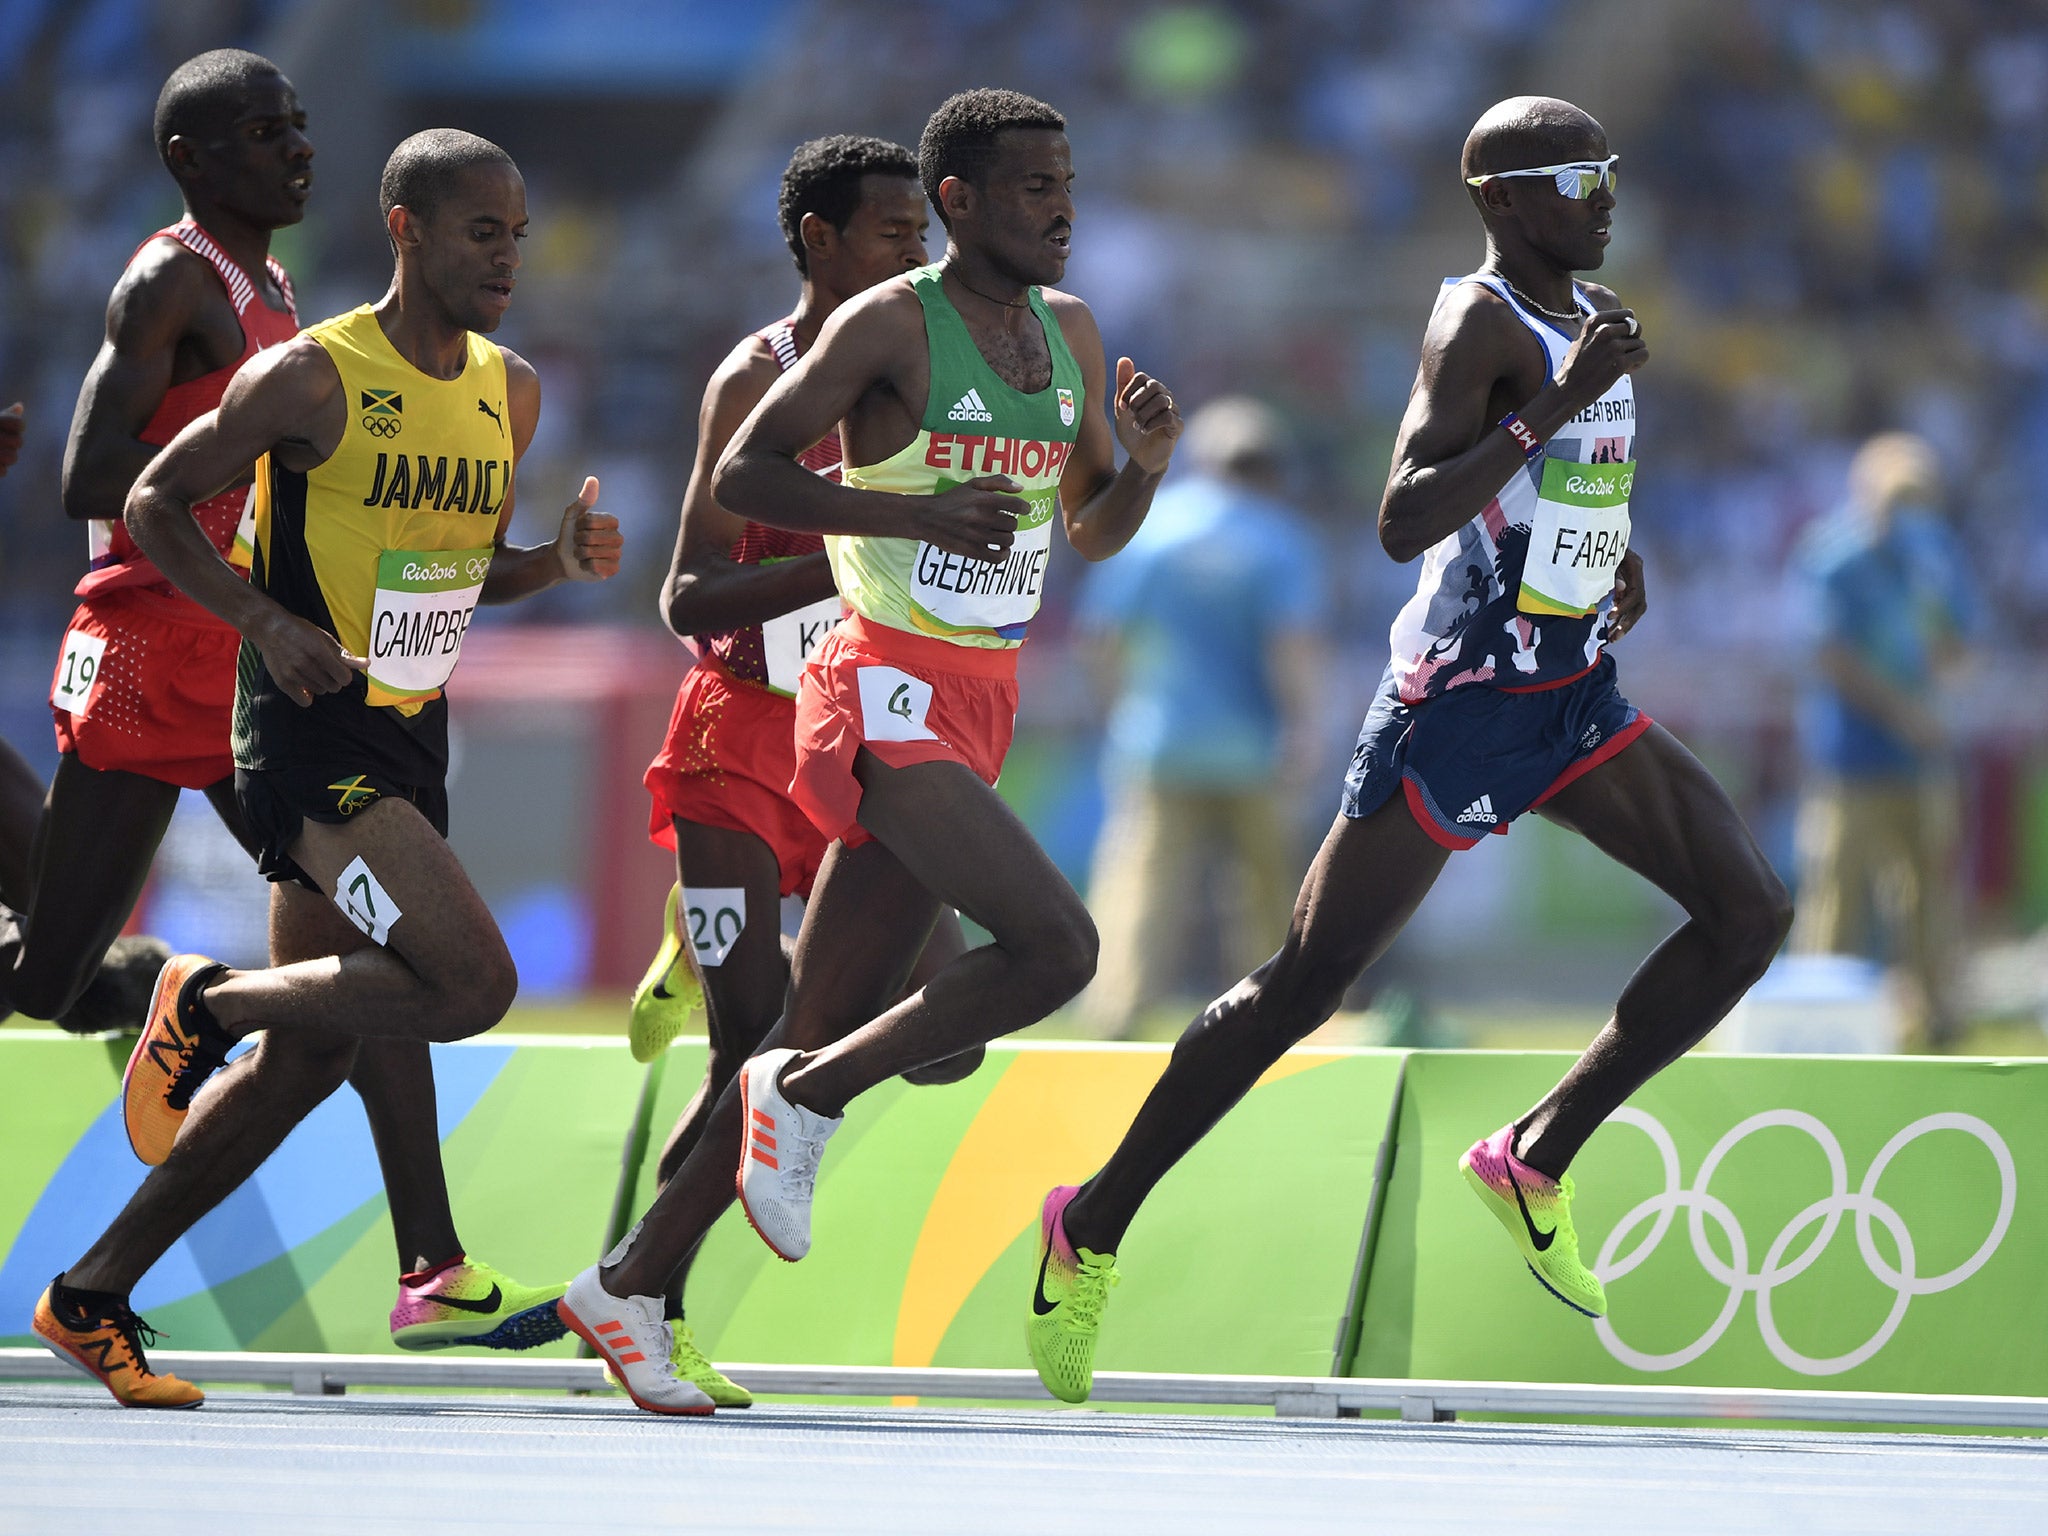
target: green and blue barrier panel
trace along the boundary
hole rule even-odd
[[[2048,1063],[1694,1055],[1658,1077],[1595,1135],[1575,1165],[1581,1252],[1607,1282],[1611,1316],[1588,1323],[1545,1295],[1456,1174],[1458,1153],[1544,1094],[1571,1058],[1549,1053],[1305,1049],[1286,1056],[1161,1186],[1129,1232],[1097,1366],[1104,1372],[1395,1378],[2048,1396],[2048,1335],[2039,1280],[2048,1252]],[[700,1342],[718,1359],[827,1366],[1019,1368],[1041,1195],[1100,1166],[1166,1063],[1165,1047],[998,1043],[980,1073],[946,1088],[887,1085],[858,1102],[823,1163],[812,1255],[800,1266],[777,1262],[734,1212],[714,1230],[692,1274],[689,1311]],[[470,1250],[525,1280],[567,1276],[588,1265],[649,1199],[657,1150],[703,1072],[703,1046],[682,1044],[649,1070],[613,1042],[485,1040],[434,1049],[443,1153],[458,1225]],[[177,1350],[392,1353],[386,1325],[398,1261],[361,1104],[345,1088],[314,1112],[248,1184],[203,1221],[138,1285],[132,1300]],[[126,1047],[27,1032],[0,1040],[0,1346],[32,1345],[28,1315],[43,1285],[90,1244],[141,1180],[113,1103]]]

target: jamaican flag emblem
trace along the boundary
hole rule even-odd
[[[360,407],[363,412],[362,421],[363,428],[376,436],[387,439],[397,436],[402,429],[402,392],[394,390],[361,390],[360,395]]]

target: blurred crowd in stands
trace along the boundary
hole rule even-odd
[[[320,155],[313,216],[278,242],[310,317],[375,297],[386,269],[371,199],[383,150],[412,128],[453,121],[501,139],[527,171],[534,224],[525,279],[503,339],[536,361],[547,397],[526,485],[529,517],[591,469],[637,542],[633,580],[543,599],[545,617],[651,623],[705,377],[739,331],[783,314],[796,288],[774,214],[776,179],[793,143],[824,131],[874,131],[913,145],[928,109],[954,88],[1003,83],[1046,97],[1070,117],[1080,210],[1068,285],[1094,304],[1112,353],[1129,353],[1193,407],[1229,394],[1263,399],[1287,425],[1286,500],[1312,520],[1330,563],[1328,737],[1339,755],[1384,657],[1386,624],[1414,576],[1378,551],[1372,519],[1436,285],[1482,254],[1456,161],[1466,126],[1493,99],[1526,91],[1568,95],[1602,118],[1623,160],[1608,280],[1636,307],[1651,338],[1634,515],[1654,608],[1628,645],[1639,666],[1733,701],[1697,717],[1772,736],[1750,716],[1789,709],[1801,662],[1786,573],[1804,527],[1839,504],[1853,447],[1875,431],[1912,430],[1936,449],[1940,500],[1971,569],[1985,666],[2020,665],[2048,631],[2048,507],[2028,458],[2048,432],[2048,9],[2027,0],[1229,0],[767,0],[744,8],[698,0],[355,0],[0,0],[0,400],[27,400],[29,445],[0,495],[0,635],[12,688],[34,693],[84,547],[56,510],[62,435],[111,282],[138,237],[176,214],[147,129],[156,82],[187,53],[228,40],[272,52],[299,83]],[[1049,681],[1026,695],[1027,727],[1081,731],[1100,716],[1087,688]],[[1049,580],[1043,650],[1057,655],[1084,587],[1071,555]],[[2000,693],[1998,727],[2039,739],[2048,715],[2038,686]],[[1765,821],[1771,774],[1760,769],[1744,792]],[[1659,716],[1686,717],[1686,697],[1643,697]]]

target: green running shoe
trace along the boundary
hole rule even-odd
[[[670,1357],[673,1375],[696,1386],[720,1409],[750,1408],[754,1400],[752,1394],[725,1375],[697,1348],[691,1328],[686,1321],[676,1320],[671,1323],[672,1344]]]
[[[1515,1127],[1510,1125],[1472,1146],[1460,1159],[1460,1169],[1487,1209],[1508,1232],[1534,1275],[1555,1297],[1588,1317],[1605,1317],[1608,1307],[1602,1283],[1582,1263],[1569,1207],[1575,1190],[1569,1173],[1555,1182],[1512,1155]]]
[[[555,1304],[567,1289],[564,1283],[538,1287],[523,1285],[482,1262],[465,1256],[425,1275],[401,1277],[398,1301],[389,1317],[393,1342],[402,1349],[420,1351],[467,1345],[513,1350],[532,1348],[564,1337],[568,1330],[556,1313]]]
[[[691,945],[685,942],[677,927],[682,887],[674,885],[666,901],[662,944],[634,993],[629,1022],[629,1047],[635,1062],[652,1063],[705,1010],[703,978]]]
[[[1040,1263],[1032,1297],[1032,1312],[1027,1324],[1027,1346],[1033,1364],[1046,1388],[1057,1398],[1068,1403],[1083,1403],[1090,1395],[1097,1338],[1108,1290],[1120,1282],[1114,1256],[1072,1246],[1065,1233],[1062,1215],[1079,1188],[1060,1185],[1047,1194],[1041,1213]]]

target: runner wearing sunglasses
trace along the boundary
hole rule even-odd
[[[1193,1021],[1116,1153],[1086,1186],[1052,1190],[1041,1209],[1041,1260],[1026,1326],[1034,1365],[1054,1395],[1077,1402],[1089,1392],[1096,1335],[1123,1235],[1148,1192],[1287,1048],[1322,1023],[1414,912],[1451,855],[1531,810],[1575,831],[1677,900],[1688,918],[1637,970],[1593,1044],[1545,1099],[1472,1147],[1460,1161],[1466,1177],[1543,1285],[1585,1315],[1605,1314],[1604,1291],[1578,1257],[1567,1168],[1591,1132],[1643,1083],[1702,1038],[1762,972],[1790,926],[1790,900],[1724,792],[1683,746],[1620,696],[1606,649],[1646,611],[1641,558],[1629,550],[1628,495],[1635,475],[1633,375],[1648,357],[1637,319],[1607,288],[1573,278],[1603,264],[1615,201],[1612,157],[1601,125],[1573,105],[1549,98],[1514,98],[1488,110],[1466,140],[1462,167],[1487,239],[1483,266],[1444,285],[1431,318],[1378,519],[1381,544],[1400,562],[1422,557],[1417,591],[1392,625],[1392,659],[1362,729],[1336,819],[1304,882],[1282,950]]]

